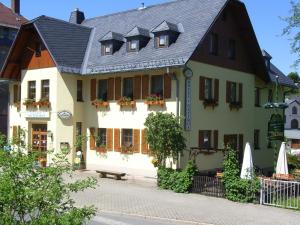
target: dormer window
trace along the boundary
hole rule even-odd
[[[139,41],[137,40],[133,40],[129,41],[129,50],[132,51],[138,51],[138,49]]]
[[[102,44],[102,55],[112,55],[113,51],[113,47],[111,43],[105,43],[107,44]]]
[[[125,37],[126,37],[127,41],[127,51],[130,52],[136,52],[140,50],[145,47],[148,43],[150,39],[150,35],[148,30],[139,27],[135,27],[130,31],[129,31]]]
[[[101,51],[102,55],[111,55],[113,54],[121,48],[124,42],[124,39],[122,35],[114,32],[109,32],[98,41],[101,43]]]
[[[152,32],[155,36],[155,47],[158,48],[163,48],[168,47],[172,44],[175,43],[180,33],[180,32],[177,25],[166,21],[164,21],[158,26],[152,30]]]

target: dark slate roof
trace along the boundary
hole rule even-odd
[[[272,57],[267,51],[263,49],[262,52],[263,57],[270,60],[272,59]]]
[[[136,26],[137,27],[135,27],[130,31],[127,33],[125,37],[134,37],[139,36],[150,37],[150,35],[149,30]]]
[[[280,85],[286,86],[292,88],[297,88],[297,87],[292,80],[288,77],[275,66],[274,64],[270,63],[270,69],[269,74],[271,82],[276,83],[276,76],[278,76],[278,81]]]
[[[180,33],[179,32],[179,30],[177,25],[166,21],[163,21],[162,23],[152,30],[152,33],[154,33],[166,31],[172,31]]]
[[[109,31],[109,32],[99,39],[99,41],[104,41],[115,40],[119,41],[124,42],[124,38],[122,34],[115,32]]]
[[[151,6],[144,9],[137,9],[128,11],[94,18],[83,21],[82,25],[95,29],[91,38],[91,42],[87,52],[83,70],[83,74],[91,74],[115,72],[125,71],[140,70],[154,68],[159,68],[171,66],[181,66],[185,65],[208,30],[226,4],[228,0],[179,0],[157,5]],[[155,49],[152,37],[146,47],[142,49],[137,53],[127,53],[125,44],[120,49],[112,55],[102,56],[100,50],[101,45],[98,40],[110,31],[116,31],[124,36],[130,32],[134,27],[138,26],[151,31],[164,23],[164,20],[168,22],[170,27],[174,30],[174,25],[182,30],[176,42],[167,48]]]
[[[59,70],[61,71],[73,73],[80,73],[84,59],[92,28],[84,27],[79,25],[66,22],[61,20],[50,18],[45,16],[41,16],[36,19],[29,22],[29,23],[33,23],[44,42],[46,46],[50,52]]]

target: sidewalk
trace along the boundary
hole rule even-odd
[[[163,190],[159,190],[156,186],[155,182],[131,180],[123,181],[118,181],[110,179],[99,179],[97,190],[91,189],[87,190],[83,193],[79,193],[74,196],[78,205],[88,205],[92,204],[98,207],[98,211],[111,212],[117,212],[121,214],[132,215],[139,215],[148,218],[159,218],[174,219],[182,221],[188,221],[196,223],[219,225],[300,225],[300,211],[295,211],[258,205],[233,203],[224,199],[213,198],[195,194],[177,194],[170,191]],[[82,178],[89,176],[98,176],[93,172],[80,172],[77,177]]]

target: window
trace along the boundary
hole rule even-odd
[[[203,145],[202,147],[206,149],[212,148],[211,147],[211,131],[203,131]]]
[[[77,80],[77,101],[79,102],[83,102],[83,81],[81,80]]]
[[[111,43],[106,43],[104,44],[103,42],[102,47],[102,55],[112,55],[113,53],[113,44]]]
[[[273,101],[273,91],[270,89],[269,88],[268,95],[268,102],[272,103]]]
[[[204,96],[205,100],[212,100],[213,96],[212,98],[212,79],[208,78],[205,78],[204,81]]]
[[[298,110],[297,109],[295,106],[292,108],[292,114],[296,115]]]
[[[293,119],[291,122],[291,129],[298,129],[299,127],[299,123],[297,119]]]
[[[133,78],[124,78],[123,81],[123,97],[126,97],[131,99],[132,101],[133,97]]]
[[[35,55],[36,57],[40,57],[41,55],[41,43],[40,42],[36,42],[35,47]]]
[[[50,91],[49,86],[49,80],[42,80],[41,99],[45,100],[49,100],[49,89]]]
[[[218,44],[219,40],[217,39],[219,39],[217,34],[216,33],[212,33],[210,36],[210,54],[214,55],[218,55],[218,46],[219,42]]]
[[[133,130],[131,129],[123,129],[122,132],[122,146],[127,147],[132,147],[133,145]]]
[[[108,81],[106,80],[99,80],[98,83],[98,92],[97,96],[98,100],[100,100],[107,101],[107,97],[108,85]]]
[[[96,147],[101,147],[106,146],[107,142],[107,133],[105,128],[98,128],[98,135],[96,141]]]
[[[157,37],[157,47],[162,48],[167,47],[168,43],[168,35],[161,35]]]
[[[230,82],[230,102],[234,103],[237,102],[237,83],[233,82]]]
[[[155,75],[157,76],[152,76],[151,79],[151,95],[155,95],[161,97],[163,97],[163,76],[161,75]]]
[[[21,99],[21,85],[17,85],[17,84],[13,86],[13,103],[20,103]]]
[[[254,130],[254,149],[260,149],[260,130],[256,130],[258,129]]]
[[[255,105],[256,107],[260,107],[260,89],[259,88],[255,88]]]
[[[229,41],[228,56],[228,58],[234,60],[236,57],[236,44],[235,40],[231,39]]]
[[[29,81],[28,84],[28,99],[30,99],[35,100],[36,98],[36,82],[34,81]]]
[[[139,45],[139,41],[137,40],[131,40],[129,43],[129,51],[138,51]]]

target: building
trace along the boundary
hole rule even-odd
[[[11,46],[14,40],[18,30],[22,23],[23,23],[27,20],[20,15],[20,0],[11,0],[11,9],[7,7],[0,2],[0,70],[3,65],[8,53]],[[8,114],[8,98],[9,100],[8,91],[8,86],[7,82],[2,81],[0,84],[0,133],[7,134]]]
[[[300,150],[300,125],[299,127],[300,119],[300,97],[295,97],[295,98],[288,100],[287,101],[287,102],[289,106],[285,111],[285,137],[287,138],[289,146],[290,146],[292,150]]]
[[[224,144],[231,143],[239,152],[241,161],[245,142],[250,142],[254,148],[253,156],[255,165],[266,170],[273,167],[273,151],[268,148],[267,133],[270,112],[262,107],[265,102],[272,101],[276,77],[279,76],[280,89],[279,96],[282,101],[284,92],[291,88],[289,80],[270,63],[271,57],[260,49],[244,4],[235,0],[180,0],[89,19],[85,19],[83,12],[76,10],[72,13],[69,22],[43,16],[30,21],[22,26],[2,72],[1,77],[12,81],[10,88],[10,135],[15,134],[19,126],[28,131],[27,140],[36,150],[54,149],[55,152],[66,146],[73,148],[70,160],[74,160],[76,150],[81,149],[88,169],[97,169],[101,168],[119,170],[140,176],[154,176],[156,171],[151,162],[148,146],[145,139],[144,122],[150,112],[168,112],[185,118],[183,122],[188,149],[196,147],[200,149],[197,163],[200,170],[215,170],[222,167]],[[176,162],[171,162],[178,167],[183,167],[189,159],[189,150]],[[80,135],[88,136],[87,144],[75,147],[76,138]],[[48,162],[52,158],[48,154]]]

